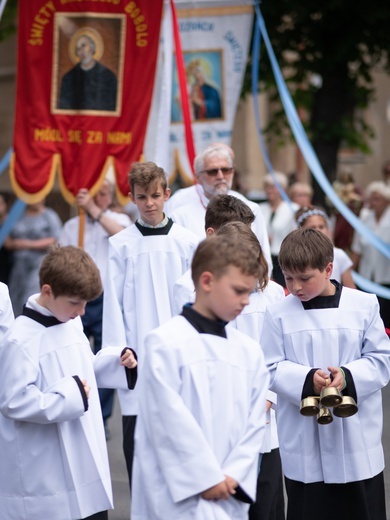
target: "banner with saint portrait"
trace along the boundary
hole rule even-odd
[[[58,172],[62,194],[70,203],[79,189],[83,187],[96,191],[109,168],[113,168],[116,176],[119,199],[124,202],[129,190],[127,176],[131,162],[141,159],[152,97],[158,50],[163,0],[19,0],[17,93],[14,138],[14,151],[11,163],[11,180],[15,193],[26,202],[33,202],[44,197],[51,189]]]
[[[175,0],[176,9],[185,69],[192,130],[196,154],[214,142],[221,142],[230,145],[236,112],[246,67],[253,22],[253,2],[245,0],[234,2],[234,0],[200,0],[195,3],[185,0]],[[182,182],[192,184],[192,167],[189,163],[183,121],[180,87],[175,56],[172,61],[170,84],[170,118],[169,134],[166,138],[169,143],[169,157],[165,155],[171,183],[175,180],[176,173],[180,172]],[[172,32],[171,28],[163,32],[163,37],[168,39]],[[164,105],[155,103],[153,108],[157,111]],[[157,148],[156,155],[163,157],[164,153]],[[160,143],[164,142],[160,133]],[[159,114],[164,114],[164,108]]]

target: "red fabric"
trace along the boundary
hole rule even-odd
[[[26,203],[32,200],[31,195],[48,194],[56,171],[60,174],[61,188],[65,197],[71,200],[80,188],[96,189],[104,176],[109,162],[114,165],[120,194],[127,196],[129,189],[127,176],[131,162],[141,159],[152,95],[156,65],[163,1],[159,0],[135,0],[66,2],[62,0],[20,0],[19,5],[17,93],[14,138],[14,156],[11,168],[11,178],[14,190]],[[116,109],[93,108],[88,114],[82,108],[71,113],[60,107],[61,78],[76,65],[74,53],[76,34],[81,35],[86,27],[92,35],[98,34],[96,61],[113,72],[117,80]]]
[[[181,103],[184,125],[187,153],[190,166],[193,172],[193,165],[195,157],[195,153],[194,140],[192,130],[189,103],[185,67],[178,24],[176,11],[174,1],[170,0],[171,4],[173,28],[176,53],[176,59],[180,93]]]

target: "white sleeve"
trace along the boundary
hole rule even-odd
[[[39,366],[29,357],[27,352],[18,343],[5,341],[2,345],[0,351],[0,378],[1,382],[0,399],[0,411],[6,417],[13,420],[26,421],[41,424],[46,424],[72,420],[81,416],[85,411],[83,397],[76,381],[72,376],[63,377],[51,385],[43,392],[36,385],[39,375]]]
[[[0,282],[0,343],[3,338],[5,334],[8,329],[12,324],[14,320],[14,315],[12,306],[9,294],[8,287],[4,284]]]
[[[126,263],[109,239],[109,255],[107,264],[106,281],[103,296],[102,344],[103,348],[109,345],[114,346],[121,346],[122,348],[127,345],[125,326],[123,316],[123,295],[126,273]]]

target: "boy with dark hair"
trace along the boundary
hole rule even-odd
[[[51,520],[107,519],[107,509],[112,509],[112,494],[107,452],[97,387],[134,388],[136,360],[130,349],[110,348],[95,357],[84,334],[80,318],[88,301],[97,297],[102,289],[98,268],[86,252],[79,248],[68,246],[53,248],[44,259],[39,273],[41,293],[29,297],[22,313],[10,327],[0,347],[0,446],[2,457],[0,468],[0,518],[16,518],[20,520],[40,520],[47,517]]]
[[[147,335],[140,384],[140,413],[136,433],[136,451],[134,467],[132,510],[132,520],[163,520],[227,518],[243,520],[247,518],[249,504],[254,500],[255,495],[258,460],[265,428],[265,400],[269,381],[261,350],[258,343],[237,330],[225,328],[227,322],[235,318],[249,302],[249,298],[259,279],[258,249],[247,243],[239,244],[235,238],[215,236],[203,241],[196,251],[192,264],[192,273],[196,291],[196,300],[193,305],[185,306],[181,315],[173,318]]]
[[[386,520],[386,513],[383,474],[384,458],[381,440],[382,430],[382,412],[381,389],[388,384],[390,373],[390,343],[381,320],[376,296],[342,286],[332,278],[333,245],[329,238],[318,230],[301,228],[288,234],[281,245],[279,260],[290,295],[267,309],[261,341],[271,376],[271,389],[278,394],[278,430],[282,462],[288,498],[287,519],[292,520],[328,520],[330,512],[333,519]],[[318,424],[317,418],[300,415],[300,404],[302,399],[313,396],[319,396],[325,387],[336,389],[357,402],[358,410],[355,415],[342,418],[335,411],[333,421],[328,425]]]
[[[190,266],[191,260],[199,240],[196,235],[176,224],[164,215],[164,203],[169,198],[170,190],[167,186],[167,178],[164,170],[152,162],[140,163],[132,163],[129,179],[131,200],[137,206],[140,216],[135,223],[109,239],[109,255],[103,309],[103,345],[131,345],[142,360],[144,340],[148,332],[171,318],[173,301],[173,284]],[[138,407],[137,391],[130,393],[118,391],[123,419],[123,443],[130,485],[131,481],[134,431]]]
[[[206,236],[208,237],[215,233],[221,226],[227,223],[235,221],[242,222],[250,227],[256,217],[247,204],[239,199],[230,195],[222,194],[220,195],[215,195],[210,201],[207,207],[205,215],[205,226]],[[186,303],[193,302],[195,298],[195,291],[193,282],[191,278],[191,269],[190,269],[176,280],[173,289],[173,306],[174,314],[179,314]]]
[[[205,224],[206,236],[210,227],[214,231],[226,223],[234,221],[239,221],[249,226],[254,222],[255,216],[253,212],[249,207],[249,206],[239,199],[230,195],[221,194],[213,197],[208,204],[205,215]]]

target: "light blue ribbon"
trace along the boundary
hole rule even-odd
[[[24,212],[26,205],[27,204],[18,198],[13,204],[11,210],[10,210],[6,219],[0,229],[0,248],[3,244],[5,239],[12,230],[16,222]]]
[[[7,217],[3,224],[0,228],[0,248],[3,244],[5,239],[9,234],[12,230],[16,222],[24,212],[26,205],[27,204],[19,199],[17,199],[8,213]],[[12,148],[9,149],[0,161],[0,176],[9,165],[10,160],[12,153]]]
[[[333,204],[352,226],[370,243],[390,260],[390,246],[383,241],[366,226],[361,221],[338,196],[329,182],[308,139],[297,113],[289,92],[285,83],[270,42],[262,15],[258,4],[255,4],[257,22],[254,33],[252,52],[252,91],[254,102],[254,109],[259,141],[267,168],[273,173],[262,135],[257,98],[257,89],[260,37],[262,32],[281,98],[292,132],[309,167],[320,186]],[[353,270],[352,275],[355,282],[361,289],[385,298],[390,299],[390,290],[376,283],[366,279]]]
[[[255,5],[258,26],[263,36],[282,102],[292,131],[296,141],[311,171],[324,192],[328,197],[336,208],[354,228],[358,232],[366,238],[368,242],[378,250],[385,256],[390,259],[390,245],[386,243],[376,235],[367,227],[360,220],[336,194],[325,174],[310,143],[297,113],[290,94],[285,83],[270,42],[260,10],[258,5]]]
[[[0,161],[0,175],[4,172],[9,165],[12,153],[12,148],[9,148],[7,152],[5,154]]]

